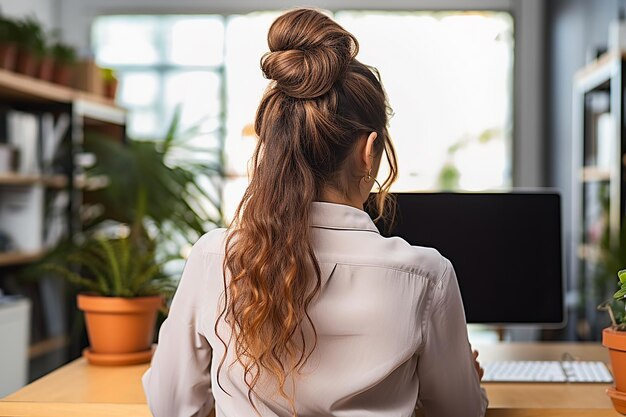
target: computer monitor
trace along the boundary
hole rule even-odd
[[[400,236],[413,245],[433,247],[450,260],[456,271],[468,323],[507,324],[539,324],[548,327],[557,327],[564,324],[560,195],[549,192],[538,193],[513,192],[509,193],[398,193],[395,226],[387,232],[382,224],[377,224],[382,234],[388,236]]]

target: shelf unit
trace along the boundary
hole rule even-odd
[[[47,106],[54,104],[62,104],[71,106],[74,115],[83,117],[92,123],[112,123],[125,126],[126,120],[126,111],[115,105],[114,101],[107,98],[44,81],[6,70],[0,68],[0,96],[4,102],[18,103],[41,104]]]
[[[42,356],[53,351],[65,348],[69,345],[70,340],[68,336],[62,335],[64,336],[57,336],[49,338],[33,344],[29,347],[28,354],[29,359],[34,359]]]
[[[45,255],[45,251],[26,252],[20,251],[13,251],[7,252],[0,253],[0,267],[8,266],[12,266],[26,264],[40,259]]]
[[[584,301],[582,307],[573,307],[569,313],[571,323],[578,331],[578,338],[597,340],[600,336],[605,316],[599,314],[596,305],[605,298],[603,293],[613,289],[611,277],[606,278],[607,289],[602,288],[602,282],[597,280],[603,245],[607,242],[612,247],[618,244],[626,205],[626,171],[624,163],[626,156],[626,143],[624,111],[624,83],[626,79],[626,52],[613,51],[603,55],[576,73],[573,90],[572,186],[570,272],[570,289],[572,298]]]
[[[69,150],[61,162],[62,166],[51,175],[0,174],[0,188],[15,187],[43,187],[45,195],[61,192],[67,192],[69,197],[65,210],[68,228],[67,234],[71,235],[81,229],[80,208],[82,204],[82,190],[97,188],[100,182],[91,183],[86,181],[81,167],[75,165],[75,156],[82,151],[85,130],[100,131],[124,141],[126,132],[126,111],[115,105],[114,101],[107,98],[0,69],[0,105],[4,108],[34,114],[40,119],[45,114],[52,114],[56,121],[64,114],[69,116],[70,123],[63,140]],[[39,369],[30,375],[37,376],[57,367],[76,354],[80,346],[72,347],[68,332],[74,309],[74,299],[66,298],[64,289],[42,283],[31,284],[39,287],[28,289],[30,295],[39,291],[48,291],[46,296],[41,295],[40,302],[33,300],[33,316],[44,315],[47,307],[43,304],[56,300],[57,305],[51,306],[53,310],[62,312],[60,317],[64,330],[41,336],[32,341],[28,354],[32,364],[37,361]],[[45,250],[38,251],[16,251],[0,253],[0,286],[10,283],[13,288],[18,288],[14,278],[22,267],[40,259],[45,255]],[[48,361],[42,368],[41,360],[51,353],[52,362]],[[38,132],[40,141],[44,140],[41,130]],[[33,334],[42,332],[33,328]],[[39,325],[47,320],[40,318]],[[33,317],[32,322],[36,321],[38,317]]]
[[[25,186],[29,185],[42,184],[47,187],[52,188],[63,188],[67,187],[68,177],[61,174],[45,176],[37,175],[31,175],[15,174],[0,174],[0,186]]]

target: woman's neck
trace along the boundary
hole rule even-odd
[[[321,197],[319,201],[331,203],[347,205],[363,210],[363,203],[359,196],[354,196],[347,197],[335,190],[330,188],[326,188],[321,192]]]

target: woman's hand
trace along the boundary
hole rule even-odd
[[[476,349],[471,352],[473,353],[474,365],[480,381],[482,381],[483,376],[484,374],[484,370],[480,365],[480,363],[477,359],[479,355],[479,353]]]

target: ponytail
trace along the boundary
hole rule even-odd
[[[232,222],[225,245],[223,306],[218,321],[225,320],[232,329],[232,338],[224,343],[226,350],[233,348],[235,360],[242,365],[249,399],[254,404],[252,396],[263,375],[274,379],[279,394],[287,400],[296,416],[294,399],[285,392],[286,380],[301,369],[315,348],[316,336],[314,324],[308,314],[308,307],[321,289],[320,269],[311,242],[310,221],[312,202],[320,199],[322,189],[328,186],[345,191],[349,185],[338,174],[343,168],[358,138],[373,131],[379,134],[375,150],[381,154],[384,149],[392,171],[382,187],[381,202],[396,175],[395,154],[386,128],[388,115],[386,97],[378,79],[371,69],[357,61],[358,43],[353,36],[325,15],[311,9],[298,9],[280,16],[271,26],[268,36],[269,52],[262,57],[261,66],[266,77],[272,80],[261,101],[256,114],[255,130],[259,140],[252,159],[253,175]],[[226,353],[218,368],[224,366]]]

